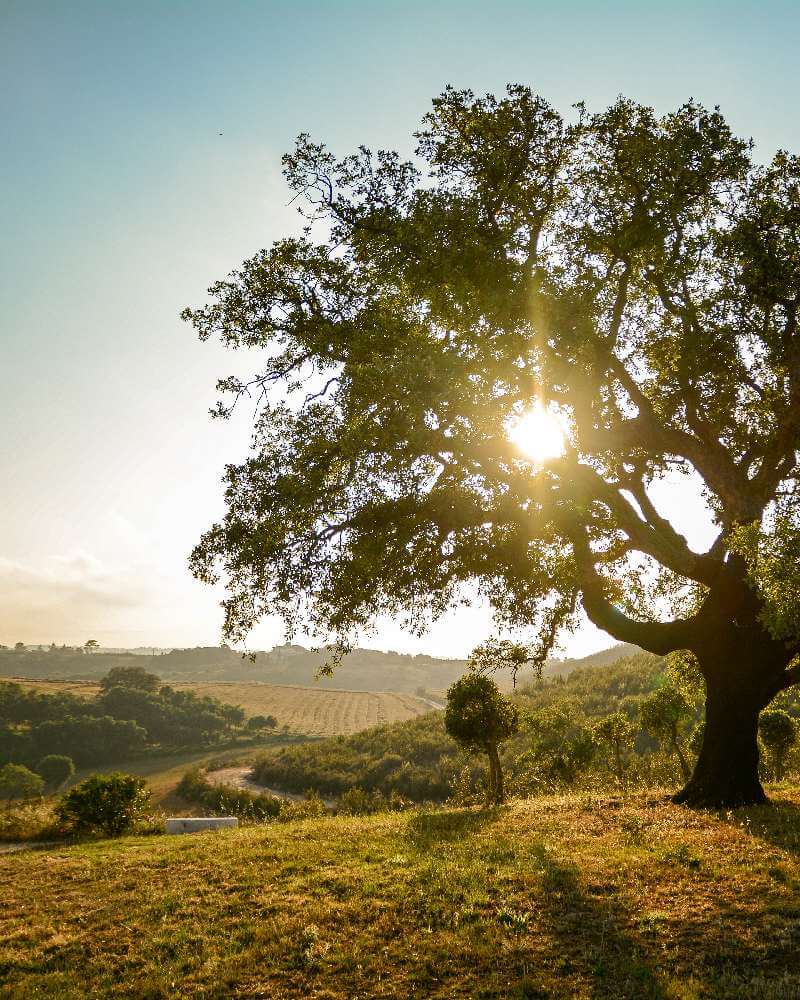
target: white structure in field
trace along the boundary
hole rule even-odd
[[[179,817],[166,819],[165,826],[167,834],[178,834],[238,827],[238,817]]]

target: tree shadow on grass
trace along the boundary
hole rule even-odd
[[[564,994],[569,995],[569,983],[577,980],[586,984],[589,996],[597,999],[628,998],[639,1000],[666,1000],[668,995],[645,945],[630,932],[630,917],[620,906],[615,896],[615,888],[602,885],[584,885],[575,864],[557,862],[543,845],[537,845],[531,854],[541,870],[541,906],[543,930],[553,938],[556,951],[553,961],[567,988]],[[536,989],[522,982],[518,993],[520,997],[537,997]]]
[[[741,808],[719,815],[722,819],[731,822],[748,833],[787,852],[800,856],[800,806],[790,801],[778,799],[774,799],[762,805]]]
[[[497,821],[503,814],[502,806],[478,810],[468,809],[416,813],[410,817],[407,826],[406,835],[416,847],[427,847],[440,842],[447,842],[459,840]]]

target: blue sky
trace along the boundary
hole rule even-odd
[[[216,377],[247,368],[246,360],[197,342],[177,317],[182,306],[204,302],[206,287],[252,253],[296,227],[278,164],[297,132],[307,131],[343,153],[358,143],[411,150],[411,133],[434,96],[448,83],[497,92],[509,81],[530,83],[563,112],[580,99],[597,109],[622,93],[666,111],[690,97],[721,107],[737,132],[754,138],[758,155],[767,157],[778,147],[800,150],[799,3],[675,3],[265,2],[0,2],[0,227],[0,370],[4,376],[0,402],[0,641],[78,642],[92,635],[105,644],[200,644],[218,641],[218,595],[189,579],[185,557],[199,534],[221,511],[221,465],[245,453],[247,421],[224,425],[207,420]],[[417,640],[382,622],[374,646],[463,655],[489,628],[485,615],[462,613],[438,625],[430,637]],[[280,626],[269,621],[252,636],[255,646],[281,641]],[[587,629],[568,648],[579,653],[603,644],[603,639]],[[686,525],[700,539],[703,525]]]

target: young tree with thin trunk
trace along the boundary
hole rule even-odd
[[[685,750],[685,726],[692,718],[692,708],[684,695],[674,687],[665,685],[646,698],[640,705],[640,716],[642,727],[646,733],[658,741],[668,754],[677,757],[684,782],[688,782],[691,772]]]
[[[624,98],[595,115],[580,106],[569,122],[527,88],[513,85],[502,99],[447,88],[422,122],[415,160],[364,148],[341,160],[304,135],[284,161],[286,177],[309,221],[302,237],[278,241],[211,289],[211,305],[184,313],[204,339],[217,335],[229,347],[263,348],[263,362],[251,380],[223,379],[222,417],[242,395],[256,393],[258,413],[251,457],[227,469],[227,516],[204,536],[193,555],[193,571],[203,580],[227,579],[225,637],[238,641],[267,612],[338,641],[342,650],[380,614],[403,615],[419,630],[463,595],[479,591],[492,603],[499,624],[537,629],[530,658],[540,663],[559,631],[573,623],[580,608],[609,635],[659,654],[689,650],[706,682],[706,735],[693,773],[677,801],[718,806],[763,801],[758,775],[757,719],[775,695],[800,680],[799,510],[796,493],[800,426],[800,160],[783,152],[761,165],[718,113],[691,102],[664,116]],[[714,541],[697,552],[670,519],[680,501],[652,488],[669,474],[702,490]]]
[[[470,671],[448,688],[445,712],[445,727],[447,732],[459,745],[472,752],[481,752],[487,755],[489,763],[489,777],[488,800],[490,804],[503,804],[505,797],[502,769],[499,753],[499,745],[519,731],[519,711],[509,698],[501,694],[495,682],[484,674]]]
[[[611,768],[616,778],[620,790],[624,791],[626,786],[626,771],[630,754],[633,749],[636,733],[636,725],[622,712],[616,712],[602,719],[594,726],[593,734],[597,744],[610,753]]]

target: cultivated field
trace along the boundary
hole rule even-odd
[[[378,724],[406,720],[431,711],[431,706],[415,696],[388,692],[359,692],[273,685],[257,683],[213,683],[209,684],[174,685],[178,689],[189,689],[200,695],[209,695],[225,702],[242,706],[249,715],[272,715],[277,719],[279,728],[287,727],[288,732],[315,737],[351,734]]]
[[[384,692],[361,692],[294,686],[281,686],[255,682],[232,683],[177,683],[172,686],[179,690],[190,690],[201,696],[208,695],[227,703],[243,707],[248,715],[273,715],[279,727],[292,734],[313,737],[348,735],[378,724],[406,720],[431,711],[431,704],[413,695]],[[99,686],[92,682],[3,678],[29,688],[51,693],[59,690],[89,698],[98,694]]]

